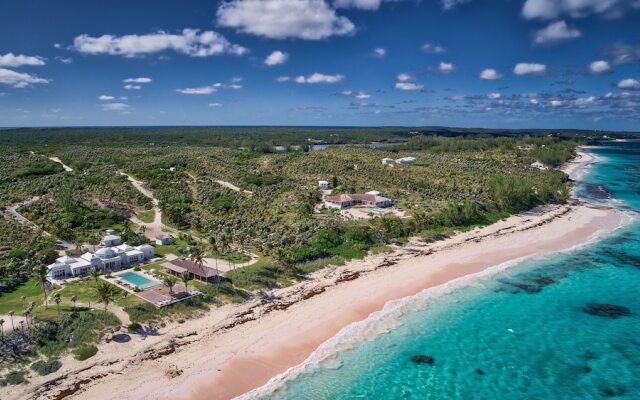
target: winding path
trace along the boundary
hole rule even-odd
[[[74,170],[71,167],[63,163],[58,157],[52,156],[53,157],[49,157],[48,159],[57,163],[61,164],[63,168],[66,172],[71,172]]]

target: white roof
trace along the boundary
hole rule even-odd
[[[138,250],[147,249],[154,249],[153,246],[152,246],[148,244],[143,244],[134,248]]]
[[[104,241],[108,241],[119,240],[121,239],[121,237],[116,235],[105,235],[103,239]]]
[[[107,258],[112,258],[116,256],[116,254],[112,248],[106,247],[107,248],[102,248],[97,251],[96,252],[95,254],[99,257],[104,259]]]
[[[91,263],[83,259],[80,260],[72,264],[70,264],[70,268],[73,270],[77,269],[78,268],[87,267],[91,266]]]
[[[133,249],[131,250],[126,252],[127,257],[128,256],[132,256],[136,255],[141,256],[139,255],[144,255],[144,253],[142,251]]]
[[[328,184],[328,181],[323,180],[319,180],[318,183],[321,184]]]
[[[56,261],[62,264],[72,264],[76,262],[77,261],[75,258],[68,256],[65,256],[58,258]]]
[[[48,270],[50,270],[60,268],[66,268],[67,266],[68,265],[58,262],[54,262],[54,263],[47,266]]]
[[[99,258],[94,254],[89,252],[85,252],[81,257],[83,259],[89,261]]]
[[[130,246],[126,244],[122,244],[115,247],[115,248],[121,251],[127,252],[128,251],[133,250],[133,247]]]

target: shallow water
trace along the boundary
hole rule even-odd
[[[475,280],[473,285],[434,299],[422,294],[404,302],[395,312],[371,322],[370,330],[384,332],[368,339],[359,341],[315,365],[308,365],[303,373],[283,385],[268,397],[274,399],[596,399],[610,398],[640,399],[640,224],[635,222],[597,243],[572,251],[525,262],[493,277]],[[576,189],[577,195],[590,201],[611,204],[628,211],[640,211],[640,142],[611,143],[592,150],[598,157],[598,161]],[[596,302],[624,306],[632,315],[613,318],[593,315],[585,312],[585,307]],[[432,355],[434,364],[418,364],[411,361],[411,355]]]

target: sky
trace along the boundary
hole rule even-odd
[[[640,0],[180,0],[83,0],[2,0],[0,11],[0,126],[261,125],[331,126],[435,125],[494,128],[578,128],[604,130],[640,130]]]

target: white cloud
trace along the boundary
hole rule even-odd
[[[539,103],[540,102],[536,99],[531,99],[529,100],[530,104],[534,105],[538,105]]]
[[[287,82],[291,80],[292,79],[288,76],[279,76],[281,77],[277,77],[276,80],[278,82]]]
[[[374,51],[374,55],[381,58],[385,56],[386,54],[386,49],[382,48],[375,48]]]
[[[70,64],[74,61],[73,60],[72,58],[68,58],[57,56],[54,58],[61,63],[66,64]]]
[[[217,89],[222,85],[218,84],[213,84],[213,85],[197,87],[189,88],[176,89],[176,91],[183,94],[192,95],[208,95],[217,92]]]
[[[371,94],[362,91],[354,92],[350,90],[346,90],[339,93],[339,95],[346,97],[352,97],[361,100],[368,99],[372,97]]]
[[[442,4],[444,9],[446,10],[450,10],[456,7],[456,6],[470,2],[472,0],[442,0]]]
[[[598,74],[596,75],[610,73],[612,70],[610,64],[606,61],[602,60],[598,60],[591,63],[589,67],[589,71],[593,74]]]
[[[488,93],[487,96],[489,99],[496,100],[501,98],[501,94],[497,92],[490,92],[492,93]]]
[[[246,48],[229,42],[225,37],[214,31],[206,31],[199,33],[198,29],[185,29],[179,34],[171,34],[161,31],[152,34],[138,35],[134,34],[121,36],[105,35],[94,37],[84,34],[76,37],[72,48],[82,53],[89,54],[100,54],[119,55],[127,57],[134,57],[157,53],[170,50],[183,54],[195,57],[203,57],[227,53],[241,55],[249,52]]]
[[[283,64],[286,62],[289,56],[288,54],[278,50],[277,50],[275,51],[274,51],[265,59],[264,63],[269,66],[273,66]]]
[[[115,100],[115,98],[114,96],[106,95],[102,95],[98,97],[98,99],[104,101],[108,101]]]
[[[423,51],[430,54],[438,54],[445,53],[446,49],[443,47],[439,45],[431,43],[426,43],[421,46],[422,51]]]
[[[532,63],[518,63],[514,68],[513,72],[517,75],[542,75],[546,74],[547,70],[546,69],[546,65],[542,64]]]
[[[231,80],[232,82],[237,83],[242,81],[242,77],[233,77]]]
[[[593,105],[597,103],[597,100],[595,96],[588,96],[590,97],[579,98],[575,100],[575,104],[580,107],[588,106]]]
[[[333,3],[335,8],[354,8],[366,10],[377,10],[380,6],[383,0],[334,0]]]
[[[423,90],[424,86],[423,85],[411,82],[396,82],[395,84],[395,88],[399,90],[408,91],[416,91]]]
[[[236,84],[232,84],[228,85],[229,88],[234,89],[241,89],[242,87],[242,85]]]
[[[585,17],[594,14],[599,14],[609,18],[620,17],[630,8],[640,8],[640,2],[637,0],[526,0],[522,10],[522,15],[528,19],[553,19],[565,15],[575,18]]]
[[[208,106],[214,108],[222,107],[224,105],[221,103],[209,103]]]
[[[402,82],[406,82],[414,79],[414,77],[407,73],[401,73],[396,76],[396,80]]]
[[[141,90],[143,86],[139,85],[128,84],[124,86],[124,89],[129,90]]]
[[[639,81],[635,79],[623,79],[617,83],[617,87],[621,89],[632,90],[640,90],[640,81]]]
[[[314,73],[306,77],[304,76],[299,76],[294,79],[296,83],[308,84],[325,83],[336,83],[340,82],[344,80],[344,76],[339,74],[333,75],[327,75],[319,73]]]
[[[441,73],[450,73],[454,71],[455,70],[455,66],[451,63],[440,62],[439,66],[438,67],[438,71]]]
[[[485,69],[479,74],[479,79],[488,80],[497,80],[502,78],[502,76],[499,72],[494,69]]]
[[[563,101],[559,100],[553,100],[549,103],[554,107],[559,107],[563,105],[564,103]]]
[[[546,27],[534,33],[534,44],[547,45],[555,44],[572,39],[578,38],[583,34],[577,29],[568,27],[565,21],[556,21],[551,23]]]
[[[35,56],[15,55],[11,52],[4,55],[0,55],[0,67],[10,67],[33,66],[42,66],[46,64],[43,57]]]
[[[37,84],[48,83],[51,81],[26,73],[21,73],[11,70],[3,68],[0,68],[0,84],[5,84],[13,86],[17,88],[24,88],[32,84]]]
[[[146,83],[151,83],[152,81],[152,79],[147,77],[140,77],[136,78],[132,78],[124,79],[123,82],[126,83],[135,83],[139,84]]]
[[[119,100],[128,100],[128,97],[126,96],[121,96],[120,95]]]
[[[101,104],[102,109],[105,111],[124,111],[128,109],[129,107],[128,105],[124,103],[120,103],[116,102],[117,103],[111,103]]]
[[[347,35],[355,32],[355,25],[346,17],[337,15],[335,10],[324,0],[231,0],[226,2],[222,2],[217,11],[217,21],[219,25],[224,27],[235,28],[241,32],[275,39],[296,38],[311,40],[317,40],[337,35]]]

